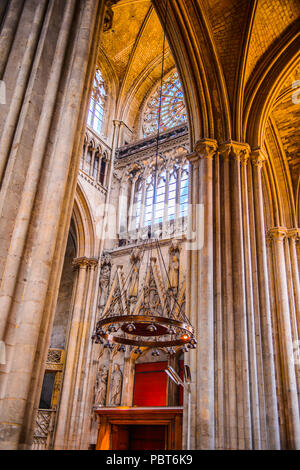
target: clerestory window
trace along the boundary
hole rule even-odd
[[[135,214],[135,230],[142,233],[144,229],[150,226],[154,228],[159,226],[165,234],[167,236],[171,226],[177,221],[179,221],[186,217],[188,212],[188,164],[185,160],[182,165],[177,164],[167,168],[161,168],[156,177],[154,172],[144,178],[140,178],[136,185],[135,204],[136,211]],[[156,183],[156,187],[155,202],[153,197],[154,187]]]
[[[96,72],[94,80],[93,85],[92,93],[89,105],[89,109],[87,123],[89,127],[90,127],[99,134],[101,132],[104,114],[104,106],[106,94],[105,92],[104,83],[100,70],[98,69]]]

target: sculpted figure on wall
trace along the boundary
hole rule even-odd
[[[116,363],[114,366],[114,369],[112,373],[111,384],[111,393],[110,404],[113,406],[119,406],[121,402],[122,384],[123,377],[122,373],[120,369],[120,365]]]
[[[105,406],[106,399],[106,395],[108,376],[108,370],[106,366],[102,365],[99,369],[96,380],[96,387],[95,405],[100,406]]]
[[[100,294],[99,307],[103,307],[104,306],[107,299],[110,280],[111,270],[111,258],[109,254],[108,253],[104,253],[101,260],[101,270],[99,284],[100,290]]]
[[[179,274],[179,264],[178,260],[176,256],[173,256],[170,263],[169,270],[169,280],[170,288],[178,288]]]
[[[178,289],[179,283],[179,253],[180,249],[179,248],[178,242],[173,242],[170,247],[169,250],[170,257],[169,264],[169,269],[168,273],[169,281],[169,288],[172,289]]]

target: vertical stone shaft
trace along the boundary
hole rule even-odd
[[[293,349],[293,340],[290,313],[287,280],[286,263],[284,249],[284,241],[287,231],[284,227],[275,227],[268,232],[273,240],[273,245],[276,275],[276,283],[278,315],[281,360],[283,377],[284,377],[283,386],[286,404],[285,403],[287,430],[287,443],[289,449],[300,449],[300,423],[296,373],[295,373]]]
[[[86,353],[88,345],[91,341],[90,326],[92,303],[91,294],[94,287],[95,273],[95,269],[98,263],[95,258],[90,258],[86,260],[87,266],[87,276],[85,289],[86,293],[86,297],[82,305],[82,311],[80,323],[80,331],[76,338],[78,346],[77,353],[75,360],[72,365],[72,357],[69,361],[73,367],[73,380],[74,386],[68,404],[70,411],[70,423],[67,429],[66,435],[64,436],[65,444],[67,449],[76,449],[76,439],[79,427],[79,423],[81,419],[82,401],[86,397],[83,397],[83,384],[86,371]],[[66,362],[69,358],[69,349],[67,352]]]
[[[259,295],[258,270],[257,265],[257,256],[255,226],[254,199],[254,194],[252,168],[251,164],[248,160],[247,167],[248,211],[249,223],[249,238],[251,258],[249,262],[251,265],[252,291],[255,337],[255,346],[252,347],[256,352],[256,357],[255,357],[257,373],[258,401],[259,410],[256,412],[259,417],[259,424],[256,425],[259,429],[259,438],[261,449],[267,449],[266,412],[264,390],[263,358],[262,351],[262,340],[260,314]],[[254,447],[256,450],[256,443],[254,440]],[[254,415],[252,420],[254,423]]]
[[[299,270],[298,265],[296,244],[300,238],[300,229],[288,229],[288,235],[290,251],[291,266],[292,276],[292,280],[294,295],[295,308],[297,329],[298,331],[298,338],[300,338],[300,289]]]
[[[230,197],[231,188],[230,185],[230,170],[229,165],[230,147],[226,145],[221,145],[219,149],[221,160],[221,207],[222,229],[221,235],[222,261],[221,267],[222,271],[222,296],[223,318],[224,342],[224,426],[225,430],[224,443],[225,449],[236,449],[238,445],[237,438],[236,393],[235,360],[235,332],[233,312],[233,286],[232,282],[231,221],[230,214],[231,210]]]
[[[196,256],[194,256],[193,245],[195,242],[195,237],[197,222],[196,217],[196,207],[197,195],[199,184],[199,160],[196,154],[191,154],[188,158],[190,162],[189,181],[189,211],[188,218],[189,222],[188,231],[187,256],[187,266],[186,311],[189,316],[189,318],[195,329],[195,337],[198,338],[198,311],[194,306],[198,301],[198,261]],[[187,427],[190,426],[191,436],[191,449],[196,449],[196,416],[198,412],[198,404],[196,398],[196,382],[197,360],[197,355],[195,350],[191,350],[186,360],[190,367],[192,376],[191,391],[191,423],[187,422],[187,403],[188,397],[186,393],[184,395],[184,405],[185,407],[183,429],[183,448],[186,449],[186,443]]]
[[[293,355],[295,360],[300,351],[299,344],[299,340],[297,322],[296,307],[294,291],[294,286],[292,269],[291,256],[291,250],[292,246],[290,243],[290,236],[293,231],[287,229],[286,240],[284,243],[285,256],[286,264],[287,282],[289,302],[290,314],[291,331],[292,335],[293,347]],[[297,363],[297,359],[294,363],[296,378],[296,383],[298,395],[298,405],[300,402],[300,368]]]
[[[246,303],[245,280],[244,248],[243,239],[242,201],[241,178],[241,172],[240,167],[241,157],[250,150],[247,145],[234,142],[227,143],[231,149],[230,155],[231,171],[231,189],[232,253],[233,279],[233,306],[235,330],[236,383],[237,391],[237,405],[238,449],[252,449],[252,435],[250,409],[249,366],[248,341],[247,316]]]
[[[248,149],[242,154],[241,165],[241,176],[243,228],[243,241],[244,249],[245,271],[245,282],[246,296],[247,318],[248,339],[249,357],[249,369],[251,404],[251,420],[252,436],[253,440],[252,444],[252,448],[261,449],[260,417],[259,406],[259,393],[258,386],[257,363],[256,340],[256,330],[254,308],[253,281],[252,268],[251,245],[248,192],[248,183],[247,170],[249,155]]]
[[[223,320],[222,316],[223,312],[222,307],[222,267],[221,257],[222,253],[221,248],[221,217],[220,172],[220,156],[217,152],[214,162],[214,232],[215,236],[214,243],[214,279],[215,287],[214,292],[215,328],[215,399],[217,404],[216,409],[216,449],[224,449],[224,364],[223,345],[224,341]]]
[[[57,449],[63,449],[70,424],[70,415],[72,411],[68,405],[72,399],[75,392],[76,368],[80,346],[80,340],[82,340],[82,335],[83,321],[82,323],[84,300],[86,293],[89,263],[87,258],[84,257],[75,259],[73,263],[74,267],[78,269],[78,273],[74,301],[71,323],[66,350],[67,348],[67,354],[63,380],[59,411],[56,429],[55,442],[54,447]]]
[[[262,162],[264,161],[264,156],[260,150],[256,150],[251,153],[251,159],[253,166],[253,186],[255,214],[255,221],[257,256],[259,291],[260,314],[262,345],[264,384],[264,389],[266,409],[267,437],[266,448],[271,449],[280,449],[280,440],[278,416],[275,373],[274,355],[274,351],[272,335],[272,325],[269,294],[269,288],[267,258],[263,204],[262,180],[261,175]]]
[[[24,6],[24,0],[11,0],[9,7],[7,11],[3,11],[3,15],[6,14],[5,20],[2,24],[0,39],[0,48],[1,52],[0,61],[0,78],[3,79],[3,74],[4,70],[15,35],[21,13]],[[0,18],[2,23],[3,18]],[[6,4],[6,9],[8,6]]]
[[[191,247],[192,273],[187,274],[198,278],[197,289],[198,293],[197,302],[193,296],[190,307],[193,312],[190,319],[197,317],[197,330],[198,346],[196,351],[198,366],[196,372],[196,393],[197,407],[196,426],[196,449],[211,449],[215,448],[214,397],[214,331],[213,258],[213,160],[217,147],[216,141],[209,139],[204,139],[196,142],[194,155],[189,158],[192,165],[199,165],[199,182],[193,195],[196,199],[192,200],[194,216],[197,212],[196,220],[191,220],[192,225],[196,221],[196,232],[203,230],[203,245],[200,240]],[[196,285],[191,285],[193,291]],[[194,269],[193,262],[197,263]]]

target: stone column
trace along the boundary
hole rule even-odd
[[[253,168],[253,188],[255,215],[255,222],[256,242],[258,273],[259,299],[261,330],[261,335],[263,362],[264,388],[264,394],[266,410],[265,410],[267,426],[266,428],[267,436],[267,442],[262,442],[262,447],[268,449],[280,449],[280,440],[276,388],[274,353],[274,348],[272,334],[272,326],[269,287],[265,229],[263,193],[262,188],[262,177],[261,172],[263,163],[266,158],[261,149],[257,149],[251,152],[251,160]]]
[[[224,345],[225,333],[223,329],[222,293],[222,271],[221,232],[221,211],[220,160],[220,155],[217,151],[214,161],[214,237],[214,280],[215,284],[214,288],[215,334],[215,404],[215,427],[216,439],[215,448],[218,450],[225,448],[224,418],[225,416],[224,401]]]
[[[84,145],[84,151],[83,156],[81,160],[81,168],[84,172],[85,168],[85,164],[88,148],[88,140]]]
[[[129,206],[128,221],[128,225],[129,239],[134,238],[134,234],[136,227],[136,222],[135,218],[136,214],[135,200],[136,188],[136,183],[138,179],[139,174],[137,174],[132,177],[131,178],[130,199]]]
[[[66,349],[67,353],[66,356],[62,387],[60,403],[58,411],[54,448],[59,449],[67,448],[68,439],[67,438],[70,433],[72,423],[71,418],[77,405],[76,398],[79,392],[81,371],[80,363],[83,359],[80,353],[86,339],[84,333],[87,327],[87,322],[85,317],[89,314],[85,307],[85,302],[89,289],[89,272],[91,268],[96,266],[98,262],[97,259],[82,257],[74,260],[73,263],[74,268],[78,270],[78,274],[74,298],[74,302],[70,328]],[[88,302],[88,310],[90,306]]]
[[[191,435],[196,437],[191,448],[202,449],[213,449],[215,445],[214,400],[214,322],[213,267],[213,160],[217,147],[217,141],[210,139],[203,139],[196,143],[194,153],[188,157],[191,164],[191,196],[192,211],[190,223],[196,236],[197,240],[188,242],[187,247],[190,251],[188,255],[190,268],[187,273],[188,279],[189,298],[188,304],[190,319],[196,330],[196,335],[198,342],[197,349],[190,352],[191,356],[190,360],[192,377],[192,400],[195,404],[192,411],[193,416]],[[203,246],[199,235],[202,230],[204,235]],[[202,206],[203,220],[198,209]]]
[[[287,229],[283,227],[276,227],[269,230],[269,234],[273,241],[273,249],[276,273],[275,278],[277,297],[278,318],[281,361],[283,377],[283,386],[285,403],[287,430],[287,443],[289,449],[300,449],[300,425],[299,408],[297,388],[297,382],[293,357],[293,339],[291,325],[287,279],[285,255],[284,250],[284,240],[287,234]]]
[[[129,174],[125,171],[122,176],[119,186],[118,203],[118,233],[119,239],[124,238],[128,238],[128,192]]]
[[[14,13],[15,2],[10,2],[3,26],[8,29],[13,26],[13,32],[1,59],[5,57],[2,78],[7,85],[7,104],[0,107],[0,155],[2,175],[2,184],[0,198],[0,234],[1,238],[0,259],[0,272],[2,279],[0,296],[1,312],[1,339],[6,343],[7,361],[1,369],[1,448],[17,448],[21,439],[27,440],[29,423],[33,418],[33,414],[26,411],[30,401],[34,399],[32,387],[36,389],[37,371],[41,369],[41,350],[46,351],[45,343],[49,331],[48,318],[54,319],[47,310],[54,302],[58,289],[56,281],[60,276],[68,225],[70,220],[82,145],[90,76],[95,64],[97,43],[103,6],[96,0],[72,0],[65,2],[26,0],[14,25],[7,23]],[[54,283],[49,287],[50,277]]]
[[[252,438],[250,402],[249,373],[248,335],[247,320],[246,292],[245,285],[245,268],[243,230],[242,196],[241,175],[241,158],[247,156],[250,147],[246,144],[232,141],[228,141],[220,147],[229,149],[231,194],[231,217],[232,263],[233,297],[234,331],[235,357],[235,369],[237,393],[237,426],[238,432],[237,436],[239,449],[252,449]]]
[[[251,231],[249,205],[248,192],[248,175],[247,175],[249,156],[249,149],[241,155],[241,181],[242,199],[243,235],[244,256],[245,270],[245,285],[246,297],[247,319],[248,337],[249,359],[249,386],[251,394],[251,403],[252,443],[252,448],[256,450],[261,449],[260,409],[259,396],[257,362],[256,337],[255,315],[254,306],[253,279],[253,272],[251,246]]]
[[[298,339],[300,336],[300,289],[299,272],[297,256],[297,251],[296,244],[300,238],[300,228],[294,229],[288,229],[287,236],[289,241],[290,255],[291,262],[292,280],[294,293],[294,297],[296,316],[297,329],[298,333]]]
[[[299,275],[297,259],[295,256],[296,252],[296,243],[299,238],[300,233],[299,229],[289,229],[287,232],[287,241],[285,244],[286,262],[286,266],[288,287],[288,291],[290,307],[291,329],[292,333],[293,345],[294,359],[296,378],[298,394],[298,402],[300,405],[300,365],[298,362],[300,352],[299,329],[300,324],[299,323]]]
[[[77,339],[79,345],[74,374],[74,390],[69,405],[71,412],[70,426],[65,441],[67,449],[80,449],[81,432],[83,428],[84,412],[87,397],[85,393],[88,385],[86,372],[89,362],[90,351],[92,347],[91,338],[94,329],[93,314],[93,304],[95,296],[97,296],[97,292],[95,283],[96,279],[96,268],[99,261],[95,258],[89,258],[87,261],[87,274],[86,297],[82,309],[82,318],[80,332]]]
[[[220,178],[222,182],[220,185],[221,211],[220,215],[221,221],[221,245],[222,261],[221,265],[222,287],[222,308],[224,339],[224,381],[223,385],[224,389],[224,449],[238,449],[237,430],[237,419],[235,361],[235,337],[233,307],[233,291],[232,268],[232,251],[231,228],[231,209],[230,196],[231,192],[230,175],[230,146],[226,145],[219,146],[220,164]]]
[[[89,176],[93,178],[94,161],[97,148],[95,147],[94,147],[90,150],[92,150],[91,161],[89,171]]]

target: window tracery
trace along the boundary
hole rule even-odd
[[[81,161],[81,170],[89,176],[96,182],[102,184],[100,185],[106,186],[107,165],[108,161],[108,155],[106,151],[103,151],[101,145],[96,143],[93,139],[89,140],[86,135],[84,143]]]
[[[96,72],[93,84],[93,87],[89,105],[89,110],[88,114],[87,125],[99,134],[100,134],[102,127],[104,112],[104,107],[106,95],[103,78],[99,69],[97,69]]]
[[[138,177],[135,186],[134,209],[133,214],[135,218],[134,227],[136,232],[138,233],[137,238],[143,238],[147,233],[149,227],[157,227],[159,234],[158,238],[174,235],[175,225],[182,222],[187,215],[188,209],[188,163],[185,158],[165,158],[161,156],[156,176],[155,178],[154,161],[149,161],[145,168]],[[156,185],[155,198],[155,203],[153,199],[154,185]]]
[[[162,91],[162,101],[160,121],[160,127],[161,131],[166,131],[166,130],[184,123],[187,121],[187,116],[181,82],[178,76],[177,72],[176,72],[168,76],[163,82]],[[142,121],[142,126],[143,136],[147,137],[157,132],[160,96],[160,86],[158,86],[147,102]]]

